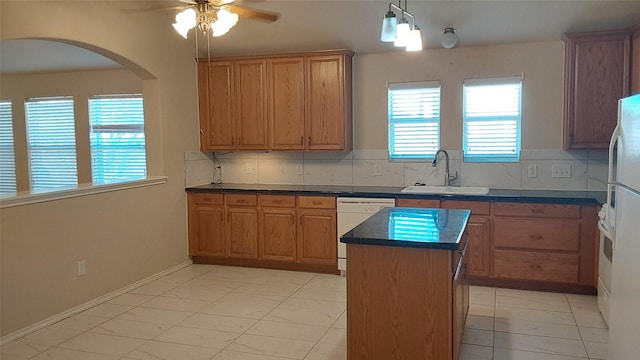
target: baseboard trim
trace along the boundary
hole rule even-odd
[[[179,264],[122,288],[79,305],[75,307],[26,327],[7,335],[3,336],[0,340],[0,346],[4,344],[22,337],[55,323],[75,315],[97,305],[101,304],[126,293],[136,288],[149,283],[169,274],[193,264],[192,260],[187,260]]]

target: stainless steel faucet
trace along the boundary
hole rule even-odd
[[[444,153],[445,157],[446,165],[444,182],[444,186],[451,186],[451,183],[457,180],[458,178],[458,173],[456,170],[456,175],[450,177],[449,156],[448,154],[445,150],[441,149],[436,152],[436,153],[432,162],[432,167],[437,167],[440,153]]]

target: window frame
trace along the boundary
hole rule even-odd
[[[482,162],[489,163],[512,162],[520,162],[522,131],[522,108],[523,76],[511,76],[509,77],[503,77],[472,79],[465,79],[463,83],[462,130],[462,153],[464,162]],[[468,116],[467,108],[468,94],[467,87],[498,86],[504,85],[518,85],[517,94],[517,114],[493,114],[486,116]],[[514,132],[513,139],[514,143],[510,152],[502,152],[488,153],[470,153],[469,148],[469,125],[478,125],[489,122],[502,122],[501,126],[495,123],[495,127],[501,127]],[[511,140],[511,138],[495,136],[484,140],[488,142],[495,141],[500,139],[507,140]],[[512,125],[504,122],[509,121],[515,122]],[[493,125],[488,125],[488,129],[495,130],[490,127]],[[512,93],[510,96],[516,95]]]
[[[0,193],[15,193],[17,190],[17,177],[16,172],[15,149],[13,117],[13,102],[9,99],[0,99]]]
[[[431,81],[399,82],[389,82],[387,85],[387,115],[388,137],[388,157],[390,161],[423,161],[432,158],[440,147],[441,135],[441,118],[442,88],[440,80],[433,80]],[[418,116],[414,117],[400,116],[394,116],[393,105],[393,91],[414,90],[419,90],[426,89],[425,94],[419,95],[428,98],[437,98],[437,102],[430,102],[433,116]],[[397,125],[406,126],[413,126],[413,131],[415,134],[415,126],[420,126],[425,125],[433,127],[435,124],[435,131],[436,135],[431,137],[432,141],[431,146],[426,145],[423,152],[410,153],[397,151],[397,138],[396,133]],[[434,132],[434,129],[427,127],[422,134],[428,136],[430,132]],[[411,142],[418,142],[414,139],[410,139],[409,146],[412,145]],[[407,108],[404,112],[411,110],[416,110]],[[437,104],[437,108],[432,106]],[[437,95],[433,93],[434,89]]]
[[[88,106],[89,146],[91,161],[90,167],[92,183],[96,184],[117,183],[147,178],[147,158],[146,153],[147,149],[145,127],[144,102],[144,98],[142,93],[134,93],[132,94],[102,94],[89,96],[87,102]],[[138,153],[142,149],[144,169],[137,168],[144,173],[141,175],[126,176],[128,173],[114,173],[113,168],[110,169],[105,166],[99,169],[102,176],[98,177],[96,170],[99,166],[95,163],[98,156],[97,151],[104,153],[117,149],[117,145],[108,145],[101,147],[95,146],[93,135],[98,133],[111,134],[130,134],[128,135],[142,134],[141,144],[132,146],[138,149]],[[141,112],[136,116],[132,117],[139,121],[133,122],[128,122],[118,119],[110,123],[94,123],[94,116],[98,111],[93,112],[92,105],[93,101],[108,100],[115,100],[113,99],[139,100],[140,107],[136,110]],[[104,173],[111,171],[112,175],[105,177]],[[113,163],[108,164],[108,160],[106,165],[113,165]],[[126,144],[126,146],[131,146],[131,144]],[[107,159],[113,161],[115,159]]]

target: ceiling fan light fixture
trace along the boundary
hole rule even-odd
[[[173,25],[174,29],[182,36],[186,39],[188,34],[189,30],[193,29],[196,25],[196,12],[193,8],[189,8],[181,12],[176,15],[175,20],[176,21]]]
[[[238,21],[239,16],[224,7],[217,11],[217,20],[210,25],[211,27],[212,34],[214,37],[221,36],[227,33]]]
[[[455,28],[451,27],[448,27],[443,30],[443,37],[441,43],[442,47],[448,49],[454,48],[457,43],[458,39]]]
[[[394,14],[390,9],[385,15],[383,19],[381,34],[381,41],[386,42],[394,42],[397,38],[397,24],[398,24],[395,13]]]

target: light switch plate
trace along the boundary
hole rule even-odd
[[[535,178],[538,176],[537,173],[537,166],[536,164],[532,164],[527,166],[527,177],[530,178]]]
[[[377,176],[381,176],[382,174],[382,168],[380,164],[375,164],[374,167],[374,175]]]

